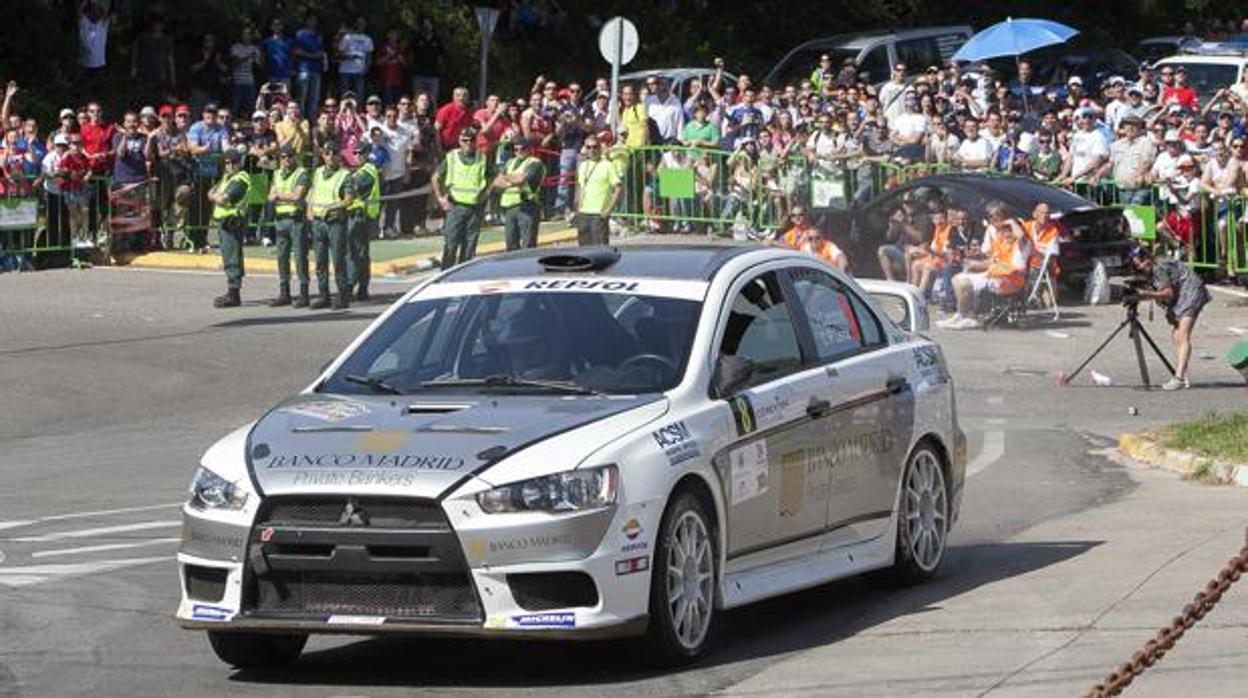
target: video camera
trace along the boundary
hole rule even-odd
[[[1112,285],[1120,287],[1121,292],[1121,302],[1123,306],[1131,309],[1137,307],[1140,300],[1140,291],[1147,289],[1151,283],[1149,278],[1137,276],[1127,277],[1128,278],[1113,280]]]

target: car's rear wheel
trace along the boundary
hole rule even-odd
[[[921,443],[914,451],[907,462],[902,481],[896,540],[896,554],[893,572],[898,581],[905,583],[916,583],[931,578],[936,572],[944,556],[949,528],[950,503],[948,489],[940,455],[927,443]]]
[[[273,668],[288,665],[299,657],[308,639],[307,634],[296,634],[292,635],[209,631],[208,637],[213,650],[220,660],[238,669]]]
[[[658,539],[651,582],[650,617],[650,635],[654,658],[658,663],[669,666],[687,663],[697,658],[704,650],[709,639],[714,615],[716,557],[710,517],[702,501],[691,493],[685,491],[675,499],[665,514]]]

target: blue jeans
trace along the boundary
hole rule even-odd
[[[295,76],[295,96],[303,116],[311,122],[315,122],[319,107],[321,88],[321,75],[319,71],[300,72]]]
[[[554,207],[557,212],[563,212],[569,209],[574,202],[575,184],[579,155],[579,150],[573,149],[564,149],[560,151],[559,166],[559,183]]]
[[[349,91],[354,93],[358,102],[362,103],[368,97],[364,93],[365,83],[363,74],[339,73],[339,97]]]
[[[253,84],[240,84],[236,83],[231,86],[231,95],[230,106],[232,114],[237,117],[249,116],[255,110],[256,92],[256,86]]]
[[[1143,205],[1152,205],[1153,191],[1150,187],[1136,189],[1125,189],[1121,190],[1121,199],[1120,203],[1124,204]]]

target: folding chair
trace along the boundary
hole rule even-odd
[[[1038,272],[1034,272],[1034,279],[1031,279],[1031,286],[1024,305],[1024,312],[1036,302],[1041,289],[1047,290],[1051,305],[1050,308],[1053,313],[1053,321],[1058,321],[1060,317],[1060,310],[1058,306],[1057,291],[1052,272],[1053,266],[1053,259],[1058,251],[1054,249],[1049,249],[1044,254]]]
[[[1026,288],[1012,294],[1004,295],[985,290],[982,294],[990,297],[990,302],[986,317],[982,322],[982,329],[987,330],[995,326],[1009,324],[1017,325],[1025,319],[1027,308],[1027,297]]]

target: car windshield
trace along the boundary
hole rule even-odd
[[[464,392],[641,394],[665,391],[675,386],[683,375],[701,302],[686,299],[611,293],[561,292],[503,293],[444,297],[406,302],[353,352],[318,390],[339,393],[413,393]]]

